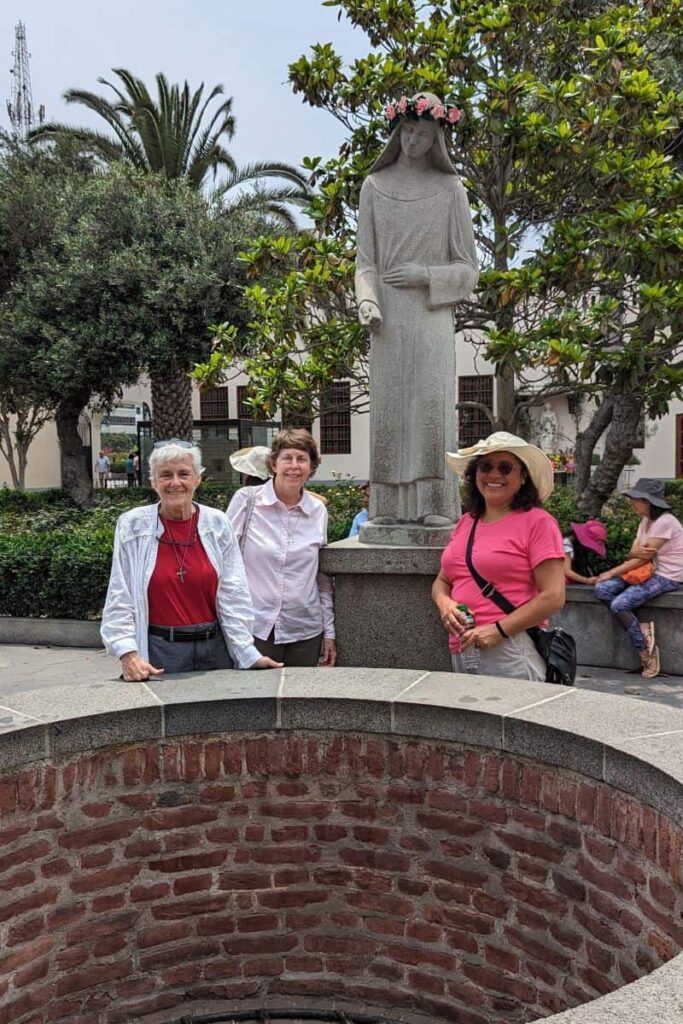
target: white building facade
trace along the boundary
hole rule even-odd
[[[205,394],[193,393],[195,437],[201,447],[209,479],[238,482],[229,467],[228,457],[231,451],[246,444],[268,444],[279,423],[263,424],[253,420],[251,412],[244,402],[247,379],[237,374],[228,383]],[[316,480],[323,482],[367,480],[369,460],[369,416],[349,412],[350,382],[340,381],[335,390],[331,409],[313,422],[312,431],[321,451],[321,463]],[[644,424],[643,447],[636,450],[637,463],[624,471],[620,484],[626,487],[639,476],[669,479],[683,476],[683,402],[674,399],[665,418]],[[142,456],[145,452],[145,426],[152,412],[149,382],[144,378],[133,388],[125,390],[120,404],[106,416],[96,411],[86,411],[81,421],[85,455],[92,467],[102,445],[102,433],[121,432],[134,448],[142,436]],[[572,449],[577,429],[586,422],[591,409],[579,409],[565,396],[557,396],[529,410],[528,436],[550,453]],[[495,411],[494,367],[480,355],[480,349],[459,336],[457,340],[456,377],[453,390],[453,402],[476,401]],[[55,425],[48,422],[29,449],[26,485],[29,490],[61,486],[61,465]],[[468,445],[491,432],[490,419],[481,411],[462,410],[459,416],[460,445]],[[9,466],[0,454],[0,486],[12,487]]]

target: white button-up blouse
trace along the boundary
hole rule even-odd
[[[320,547],[327,543],[327,511],[324,504],[304,491],[298,503],[290,508],[276,496],[273,481],[269,481],[262,486],[237,490],[230,503],[227,512],[237,537],[241,541],[250,490],[255,491],[255,500],[242,551],[245,568],[254,610],[254,636],[266,641],[274,629],[274,642],[280,644],[310,639],[322,632],[326,640],[335,638],[332,581],[318,569]]]

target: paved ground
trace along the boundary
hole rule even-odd
[[[0,645],[0,706],[2,706],[2,697],[21,692],[36,691],[58,685],[67,685],[75,680],[118,681],[117,663],[100,651],[92,649],[35,646]],[[683,676],[661,676],[653,680],[643,680],[640,675],[606,668],[580,667],[576,687],[614,694],[626,694],[639,699],[683,708]]]

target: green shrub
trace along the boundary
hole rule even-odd
[[[152,489],[135,487],[98,491],[95,507],[85,510],[76,507],[62,491],[21,493],[0,490],[0,614],[31,617],[96,618],[101,612],[109,577],[114,530],[117,518],[125,510],[157,499]],[[608,502],[601,515],[607,529],[607,557],[598,568],[608,568],[624,560],[635,536],[638,520],[627,499],[619,495]],[[328,498],[329,542],[346,538],[355,514],[362,508],[363,493],[356,483],[340,483],[332,486],[315,485],[311,488]],[[574,490],[570,487],[558,487],[545,506],[557,518],[563,533],[567,531],[571,522],[586,519],[578,510]],[[236,486],[208,482],[202,485],[196,496],[201,503],[222,509],[226,508]],[[667,486],[667,497],[679,518],[683,513],[683,481],[672,481]]]
[[[38,491],[21,491],[11,490],[5,486],[0,488],[0,512],[14,512],[21,513],[56,507],[75,507],[75,503],[64,490],[55,488]]]
[[[80,509],[61,491],[30,492],[0,491],[0,615],[88,619],[99,617],[105,599],[110,571],[114,531],[117,518],[127,509],[156,501],[156,495],[152,489],[135,487],[96,491],[96,504],[90,509]],[[340,484],[333,487],[316,486],[315,490],[328,497],[329,541],[346,538],[354,515],[362,507],[362,491],[353,484]],[[197,491],[197,500],[204,504],[225,510],[237,486],[207,482]]]

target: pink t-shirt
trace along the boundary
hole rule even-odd
[[[658,550],[655,561],[655,574],[677,582],[683,581],[683,527],[673,514],[666,512],[648,526],[648,518],[643,518],[639,525],[636,536],[636,542],[640,544],[646,543],[648,538],[653,539],[665,539],[665,543]]]
[[[492,582],[503,596],[516,606],[523,605],[538,594],[533,571],[543,560],[564,558],[562,536],[556,520],[543,509],[535,508],[528,511],[517,511],[494,523],[477,523],[472,560],[477,571],[485,579]],[[505,613],[492,601],[484,596],[468,570],[466,562],[466,550],[473,519],[469,512],[460,519],[441,558],[441,571],[451,583],[451,598],[458,603],[467,605],[474,616],[477,626],[486,625],[503,617]],[[459,639],[449,634],[449,646],[452,651],[459,651]]]

